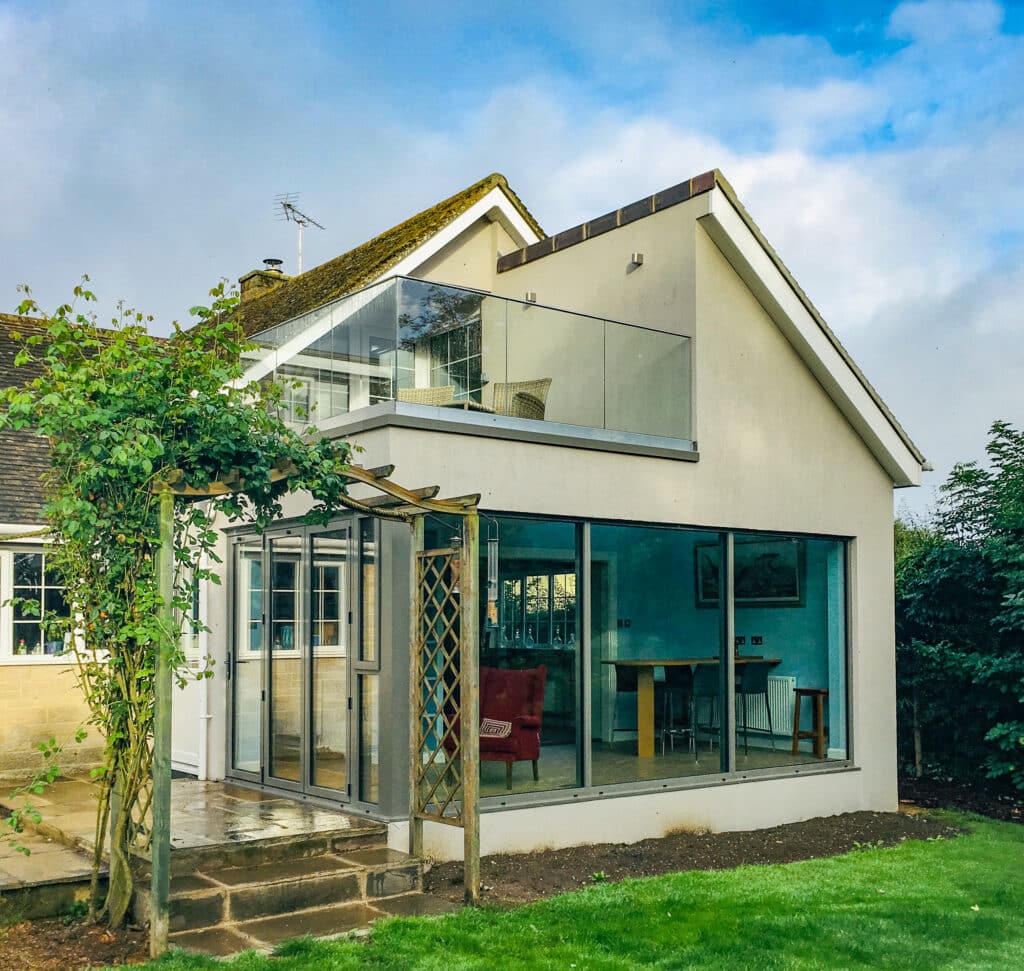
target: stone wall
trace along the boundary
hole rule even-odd
[[[8,664],[0,666],[0,777],[11,778],[23,777],[42,766],[42,759],[37,747],[38,743],[53,737],[65,748],[59,763],[64,770],[90,766],[98,761],[102,751],[102,740],[95,728],[87,725],[88,737],[80,745],[73,742],[75,732],[88,719],[88,710],[76,681],[76,670],[73,665],[55,662],[35,664]]]

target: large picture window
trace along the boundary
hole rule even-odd
[[[846,689],[846,544],[844,539],[626,524],[545,521],[523,517],[485,517],[489,536],[497,537],[497,605],[481,602],[481,717],[513,724],[509,737],[481,740],[481,793],[486,796],[627,784],[775,770],[846,760],[849,756]],[[487,591],[487,550],[481,549],[480,590]],[[451,538],[438,534],[435,542],[445,546]],[[532,726],[530,739],[518,727]]]

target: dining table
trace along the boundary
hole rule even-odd
[[[635,668],[637,675],[637,714],[638,758],[653,758],[655,753],[655,706],[654,701],[655,669],[659,667],[688,666],[692,667],[701,664],[719,665],[720,657],[696,657],[692,658],[621,659],[603,660],[601,664]],[[781,663],[781,659],[750,655],[743,655],[734,658],[737,666],[756,661],[777,665]]]

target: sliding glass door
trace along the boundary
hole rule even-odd
[[[368,521],[323,529],[299,528],[236,540],[233,559],[233,647],[229,667],[232,684],[231,774],[235,777],[336,800],[374,801],[378,766],[376,727],[377,649],[377,578],[374,522]],[[359,762],[366,760],[365,771],[360,775]]]
[[[311,634],[311,706],[310,783],[313,787],[338,791],[347,791],[349,775],[349,723],[348,700],[351,696],[349,664],[349,530],[345,528],[312,535]]]
[[[267,654],[269,669],[267,699],[267,773],[270,778],[287,787],[301,788],[303,781],[303,727],[305,647],[305,631],[302,614],[301,536],[281,536],[268,538],[269,612],[266,635],[270,642]]]

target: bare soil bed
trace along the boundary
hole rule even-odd
[[[899,790],[901,804],[930,808],[942,807],[977,813],[998,820],[1024,824],[1024,794],[995,786],[970,785],[950,779],[915,779],[906,777],[900,779]]]
[[[892,846],[908,839],[957,836],[963,830],[918,812],[888,813],[860,812],[781,826],[766,830],[712,834],[681,832],[632,844],[603,844],[525,854],[490,856],[481,861],[482,898],[485,902],[517,904],[580,888],[601,879],[611,881],[690,870],[719,870],[747,864],[779,864],[844,853],[861,846]],[[462,900],[462,864],[446,863],[432,866],[425,875],[425,890],[452,900]]]
[[[142,964],[148,957],[148,935],[145,931],[124,929],[116,931],[77,922],[65,923],[62,918],[20,922],[0,927],[0,971],[65,971],[121,965]]]

